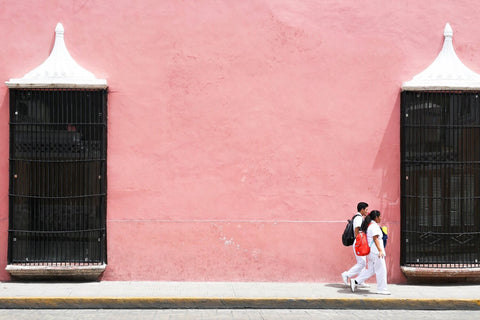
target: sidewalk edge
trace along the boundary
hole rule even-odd
[[[356,299],[348,298],[219,298],[213,297],[209,298],[199,297],[180,298],[158,297],[2,297],[0,301],[0,309],[246,309],[369,309],[378,309],[441,310],[480,310],[480,299],[419,299],[397,298],[360,298]]]

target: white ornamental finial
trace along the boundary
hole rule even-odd
[[[57,35],[59,34],[63,34],[64,32],[64,28],[62,24],[60,23],[58,23],[55,29],[55,31]]]
[[[402,87],[403,90],[476,90],[480,89],[480,75],[471,70],[463,64],[456,54],[453,45],[453,30],[448,22],[444,29],[444,41],[442,49],[431,65],[422,72],[413,77],[412,80],[405,82]]]
[[[72,58],[67,49],[64,39],[64,28],[62,24],[58,23],[55,29],[55,42],[49,57],[39,66],[25,75],[22,79],[12,79],[5,84],[10,87],[86,87],[107,88],[106,80],[102,79],[97,79],[93,74],[82,67]]]
[[[452,38],[453,36],[453,30],[450,25],[451,24],[447,23],[444,30],[444,35],[445,37],[449,37]]]

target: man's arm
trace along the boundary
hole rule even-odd
[[[359,215],[357,215],[354,219],[354,231],[355,237],[357,236],[360,230],[363,220],[363,218]]]

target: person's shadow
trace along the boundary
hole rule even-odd
[[[343,285],[345,284],[336,283],[332,283],[330,284],[326,284],[325,286],[338,289],[337,293],[342,293],[342,294],[346,293],[357,294],[375,294],[369,290],[371,290],[371,288],[357,288],[354,293],[352,293],[350,287]]]

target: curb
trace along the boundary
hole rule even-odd
[[[421,310],[480,310],[480,299],[417,299],[395,298],[372,299],[318,298],[205,298],[126,297],[9,297],[0,299],[0,309],[346,309]]]

